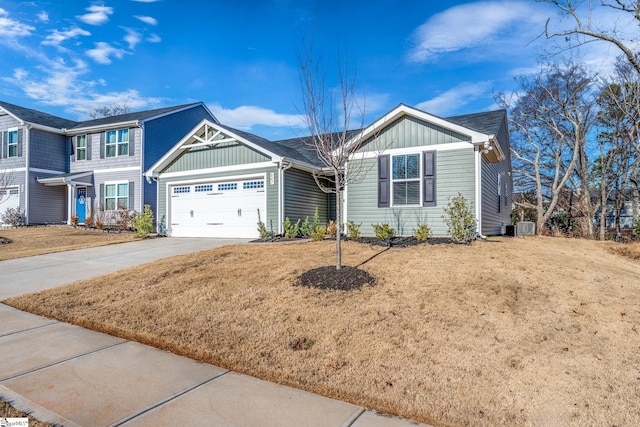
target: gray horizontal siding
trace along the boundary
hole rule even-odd
[[[121,168],[139,166],[141,167],[141,128],[129,128],[129,149],[133,151],[133,155],[126,155],[114,157],[105,157],[101,159],[101,140],[106,132],[91,133],[87,135],[87,140],[88,150],[87,160],[70,162],[70,172],[75,172],[114,168]],[[125,129],[126,127],[121,128],[114,128],[114,130],[121,129]]]
[[[502,162],[496,163],[490,163],[483,157],[482,163],[481,184],[482,189],[481,206],[482,213],[481,224],[481,232],[486,235],[497,235],[503,232],[503,226],[511,223],[512,205],[513,201],[512,192],[512,179],[509,173],[511,170],[511,160],[506,120],[496,136],[506,157]],[[501,192],[501,197],[498,196],[498,175],[500,175],[500,180],[503,185]],[[500,202],[500,208],[497,207]]]
[[[119,181],[134,182],[133,195],[134,197],[132,209],[140,212],[143,208],[141,195],[143,182],[142,173],[139,171],[121,171],[119,172],[109,172],[94,174],[93,181],[94,186],[93,191],[95,194],[94,208],[103,209],[105,204],[104,196],[101,192],[105,183]]]
[[[404,117],[392,123],[386,127],[377,135],[365,143],[358,151],[362,152],[368,151],[415,147],[462,142],[470,142],[471,140],[469,136],[462,135],[444,128],[412,117]]]
[[[269,229],[273,226],[274,233],[278,231],[278,208],[279,201],[278,196],[278,170],[276,166],[272,167],[221,172],[205,173],[200,174],[194,171],[191,175],[176,177],[166,177],[161,174],[158,184],[158,221],[161,221],[164,216],[165,224],[169,214],[167,210],[167,187],[175,182],[188,182],[196,180],[209,179],[217,181],[223,181],[227,179],[234,179],[239,176],[265,175],[265,186],[267,203],[267,211],[266,216],[261,212],[261,219]],[[274,180],[272,185],[269,178],[272,172]]]
[[[34,129],[31,128],[29,142],[30,149],[29,154],[30,167],[63,172],[68,170],[69,161],[68,152],[68,146],[67,137]]]
[[[299,219],[303,222],[307,216],[312,221],[317,206],[321,224],[326,224],[328,220],[328,198],[327,194],[321,191],[310,173],[296,169],[289,169],[285,171],[284,182],[285,193],[284,200],[284,217],[288,217],[294,224]]]
[[[37,178],[47,178],[57,176],[52,174],[32,173],[29,176],[29,214],[28,218],[29,224],[63,223],[67,221],[67,185],[55,186],[45,186],[37,182]]]
[[[447,204],[449,198],[456,196],[460,191],[473,207],[475,196],[474,151],[472,147],[461,150],[438,151],[436,168],[437,174],[436,195],[437,205],[433,207],[400,207],[378,208],[377,197],[377,169],[375,165],[376,159],[368,159],[364,161],[364,169],[372,168],[361,183],[349,185],[347,192],[347,220],[352,220],[357,223],[362,223],[360,231],[365,234],[373,234],[372,224],[381,223],[387,223],[396,229],[396,233],[400,235],[411,235],[418,224],[428,224],[434,235],[447,235],[447,228],[442,218],[444,208]]]
[[[235,142],[233,143],[224,143],[214,146],[206,146],[190,149],[178,158],[163,171],[166,172],[179,172],[192,170],[213,168],[240,165],[251,163],[257,163],[271,160],[270,158],[240,143]]]

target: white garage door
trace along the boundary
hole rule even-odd
[[[258,208],[263,221],[266,216],[266,196],[264,179],[244,180],[178,185],[170,187],[170,219],[171,235],[177,237],[216,237],[257,238]]]
[[[2,216],[8,208],[19,209],[20,205],[20,193],[18,187],[10,187],[0,191],[0,223],[2,223]]]

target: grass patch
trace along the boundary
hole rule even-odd
[[[0,229],[0,240],[7,240],[11,241],[0,246],[0,261],[64,251],[100,246],[131,241],[135,239],[133,233],[107,233],[99,231],[59,226],[29,226],[9,229]]]
[[[614,253],[634,260],[640,260],[640,242],[632,242],[630,243],[609,243],[609,250]]]
[[[209,363],[382,411],[437,425],[640,425],[637,403],[640,396],[640,263],[610,253],[607,244],[584,240],[536,237],[524,239],[502,238],[465,245],[441,244],[389,249],[346,241],[343,247],[343,265],[356,266],[375,278],[375,285],[347,291],[298,286],[301,274],[332,262],[334,255],[334,242],[232,246],[166,259],[74,284],[4,301],[11,306],[148,344]]]
[[[9,403],[2,399],[0,399],[0,418],[23,418],[28,417],[28,422],[30,427],[53,427],[53,425],[48,423],[42,422],[36,419],[24,412],[16,408]]]

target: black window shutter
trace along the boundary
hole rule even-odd
[[[427,207],[436,206],[436,151],[425,151],[423,154],[423,206]]]
[[[86,136],[86,160],[91,160],[91,136],[92,135],[88,134]]]
[[[105,158],[105,132],[102,132],[100,135],[100,158],[103,159]]]
[[[100,200],[99,205],[102,209],[106,209],[106,200],[105,185],[106,184],[102,183],[99,186],[99,195],[96,195],[96,199]]]
[[[2,158],[7,158],[7,151],[8,149],[7,144],[8,132],[4,131],[6,132],[2,132]]]
[[[134,188],[134,181],[129,181],[129,189],[128,187],[129,193],[129,207],[128,205],[129,210],[134,210],[135,205],[134,202],[135,193]]]
[[[130,128],[128,134],[129,139],[128,148],[129,156],[133,156],[134,154],[135,139],[134,134],[135,136],[135,128]]]
[[[70,147],[71,148],[70,153],[71,162],[75,162],[76,158],[75,149],[76,151],[77,140],[77,136],[73,137],[71,137],[70,140],[71,144]]]
[[[378,207],[381,208],[390,207],[390,186],[391,182],[390,177],[390,155],[383,155],[378,157]]]
[[[18,129],[17,134],[17,155],[18,157],[22,157],[22,147],[24,138],[23,137],[23,131],[22,129]]]

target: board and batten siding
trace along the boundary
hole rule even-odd
[[[469,201],[472,207],[475,199],[475,154],[474,149],[470,144],[469,148],[453,150],[438,150],[436,158],[436,206],[430,207],[400,207],[378,208],[378,180],[376,163],[378,158],[372,158],[364,160],[363,168],[370,170],[362,182],[349,185],[347,192],[347,219],[361,224],[360,232],[366,235],[374,235],[372,224],[387,223],[396,230],[397,235],[411,236],[418,224],[426,224],[431,228],[433,236],[443,236],[449,234],[442,218],[443,208],[447,206],[449,199],[460,193]]]
[[[276,233],[278,229],[278,220],[279,198],[278,193],[279,177],[278,168],[274,166],[273,167],[255,168],[249,168],[240,170],[202,173],[194,170],[192,174],[175,177],[167,177],[161,174],[158,184],[158,209],[157,220],[159,224],[164,220],[165,227],[168,223],[167,188],[177,183],[184,184],[194,182],[204,183],[209,182],[222,182],[232,180],[242,180],[252,176],[265,176],[265,185],[267,210],[266,215],[261,211],[261,219],[269,230],[273,225],[273,229]],[[273,185],[270,178],[273,173]]]
[[[381,151],[400,148],[423,147],[433,145],[445,144],[461,142],[471,142],[470,137],[457,133],[436,125],[411,117],[406,116],[399,119],[387,126],[375,136],[363,144],[363,146],[357,152],[364,152],[380,150]]]
[[[271,158],[243,144],[235,142],[223,143],[213,146],[205,146],[189,149],[163,170],[163,173],[179,172],[240,165],[270,161]]]
[[[29,176],[29,224],[66,223],[67,217],[67,185],[53,186],[46,186],[37,182],[37,178],[48,178],[57,176],[58,175],[32,172]],[[21,205],[22,209],[25,206]]]
[[[328,220],[328,195],[321,190],[316,183],[311,173],[292,168],[284,171],[284,217],[288,217],[293,224],[299,219],[303,222],[308,217],[312,222],[317,206],[321,225],[327,224]]]

